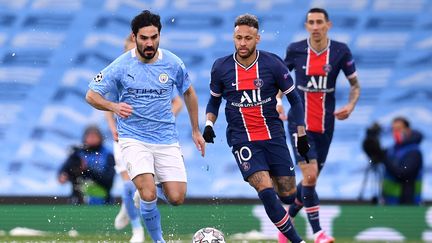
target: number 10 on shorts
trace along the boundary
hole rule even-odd
[[[242,165],[244,161],[245,162],[251,159],[252,155],[251,149],[246,146],[242,146],[239,150],[234,151],[235,157],[236,155],[241,166]]]

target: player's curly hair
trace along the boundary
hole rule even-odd
[[[131,22],[131,29],[135,36],[138,32],[140,28],[149,26],[153,26],[157,27],[159,32],[161,31],[162,26],[159,15],[152,12],[148,10],[143,10],[139,15],[135,16],[133,20]]]
[[[259,26],[258,19],[255,15],[249,14],[245,14],[238,16],[235,21],[234,26],[235,27],[237,27],[239,25],[246,25],[250,27],[255,27],[253,28],[259,29]]]

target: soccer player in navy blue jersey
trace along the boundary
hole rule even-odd
[[[213,126],[217,118],[222,98],[226,99],[225,115],[228,123],[227,132],[227,139],[243,177],[258,193],[268,216],[281,232],[294,243],[303,242],[296,232],[288,214],[280,201],[289,204],[294,201],[296,193],[294,166],[287,145],[283,124],[276,109],[276,95],[280,89],[287,96],[293,111],[292,117],[298,123],[297,130],[298,135],[297,147],[300,154],[305,155],[309,149],[304,124],[304,110],[288,70],[283,61],[275,54],[255,49],[260,40],[258,20],[255,16],[248,14],[237,17],[234,26],[234,35],[235,53],[218,59],[214,62],[211,73],[210,90],[211,95],[206,110],[207,121],[203,136],[207,143],[213,143],[215,136]]]
[[[295,217],[300,209],[304,206],[313,231],[316,243],[327,243],[334,242],[334,238],[326,234],[321,228],[319,220],[319,200],[315,188],[318,176],[324,165],[329,149],[333,134],[335,119],[342,120],[347,119],[353,111],[360,94],[360,88],[354,61],[350,50],[346,44],[330,39],[327,34],[331,24],[326,10],[319,8],[312,8],[307,13],[305,26],[310,35],[307,39],[292,43],[287,47],[285,62],[290,71],[295,70],[296,89],[300,95],[305,111],[305,120],[307,137],[311,147],[306,156],[296,153],[296,161],[302,171],[303,179],[297,186],[297,198],[290,206],[289,211],[290,217]],[[348,103],[335,111],[335,90],[337,77],[342,69],[351,86]],[[288,127],[293,145],[298,135],[296,129],[297,124],[292,108],[288,114]],[[287,242],[283,236],[279,234],[279,242]]]
[[[87,101],[97,109],[114,112],[117,116],[117,128],[122,155],[127,165],[127,171],[139,192],[140,198],[140,211],[153,242],[164,243],[161,226],[160,215],[156,205],[157,197],[155,182],[155,176],[160,183],[171,205],[179,205],[184,202],[187,178],[183,159],[178,141],[178,136],[175,127],[175,120],[171,105],[174,89],[184,96],[184,101],[188,110],[192,128],[192,139],[203,157],[205,152],[205,143],[198,126],[198,106],[197,98],[187,71],[183,62],[175,55],[169,51],[159,47],[161,25],[160,16],[147,10],[134,17],[131,23],[131,27],[136,46],[137,47],[123,54],[98,74],[89,85],[89,90],[86,96]],[[111,93],[117,96],[119,100],[113,101],[109,100],[104,96]]]

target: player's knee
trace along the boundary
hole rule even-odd
[[[303,180],[303,185],[305,185],[309,186],[316,185],[317,179],[318,177],[316,173],[312,173],[304,175]]]
[[[293,203],[296,197],[296,194],[290,194],[292,195],[284,196],[279,196],[280,200],[285,204],[289,205]]]
[[[147,190],[139,189],[137,190],[139,190],[140,198],[144,201],[154,201],[157,197],[156,191]]]
[[[179,192],[178,194],[172,195],[168,195],[167,200],[168,198],[169,203],[174,206],[178,206],[184,203],[185,196],[180,194]]]

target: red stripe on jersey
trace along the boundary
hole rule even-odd
[[[237,73],[236,71],[237,90],[253,90],[257,88],[254,83],[258,76],[257,69],[257,61],[254,65],[247,69],[243,68],[242,66],[237,63],[235,64]]]
[[[328,62],[329,49],[328,49],[322,53],[317,54],[310,48],[308,48],[307,67],[306,71],[306,75],[311,76],[326,76],[327,74],[325,70],[325,66],[329,63]]]
[[[242,107],[240,108],[240,112],[242,115],[243,121],[245,126],[249,141],[267,140],[272,138],[271,137],[270,132],[268,128],[264,117],[262,113],[262,106],[256,106],[252,107]]]
[[[305,92],[305,101],[306,119],[305,117],[306,123],[306,129],[310,131],[322,133],[324,132],[324,119],[325,112],[324,114],[325,106],[325,92]]]

